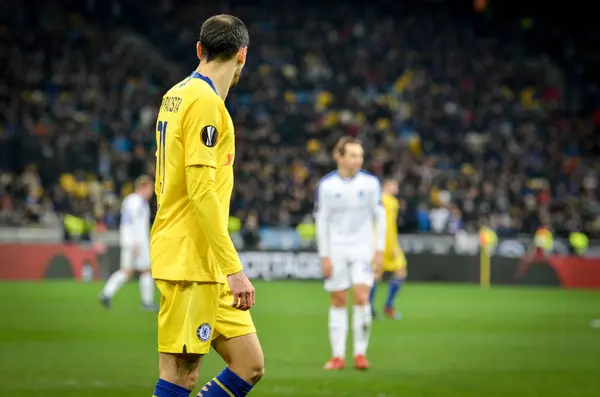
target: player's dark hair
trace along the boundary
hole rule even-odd
[[[238,18],[231,15],[223,14],[214,16],[206,20],[202,26],[199,39],[202,50],[201,57],[208,62],[214,60],[227,61],[233,58],[241,48],[249,46],[249,33],[244,23]]]
[[[346,148],[348,145],[355,144],[362,145],[361,141],[354,137],[348,136],[342,136],[338,141],[333,150],[335,156],[339,155],[340,156],[344,156],[346,152]]]

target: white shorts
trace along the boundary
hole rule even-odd
[[[150,270],[150,253],[148,247],[140,247],[136,255],[134,255],[134,249],[131,247],[124,246],[126,247],[121,247],[120,258],[120,269],[129,271],[133,270],[141,272]]]
[[[372,261],[374,253],[367,249],[358,251],[354,249],[339,250],[332,250],[330,258],[333,266],[333,273],[331,277],[325,280],[324,287],[327,292],[334,292],[347,290],[356,285],[366,285],[370,287],[374,284],[374,273],[372,265]]]

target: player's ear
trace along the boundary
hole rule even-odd
[[[202,52],[202,47],[200,41],[198,41],[196,45],[197,55],[198,59],[201,60]]]
[[[242,47],[238,52],[238,63],[243,65],[246,63],[247,53],[247,47]]]

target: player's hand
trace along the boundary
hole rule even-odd
[[[321,260],[322,272],[325,279],[330,278],[333,274],[333,265],[331,260],[327,257],[323,257]]]
[[[375,275],[375,279],[378,280],[381,278],[383,271],[383,252],[376,252],[373,258],[372,263],[374,270]]]
[[[255,304],[255,291],[253,286],[243,271],[238,272],[228,276],[228,283],[233,295],[233,307],[244,311],[248,310]]]

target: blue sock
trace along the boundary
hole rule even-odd
[[[202,387],[197,397],[244,397],[251,391],[253,386],[237,375],[227,367],[222,372]]]
[[[162,379],[159,379],[156,385],[155,391],[154,392],[153,397],[189,397],[191,391],[185,388],[175,384],[166,381]]]
[[[405,280],[395,277],[394,277],[390,280],[388,288],[388,296],[385,305],[386,308],[392,308],[393,306],[394,301],[401,288],[404,281]]]
[[[374,302],[376,291],[377,286],[377,282],[374,282],[374,283],[370,291],[369,297],[369,301],[372,309],[374,308]]]

